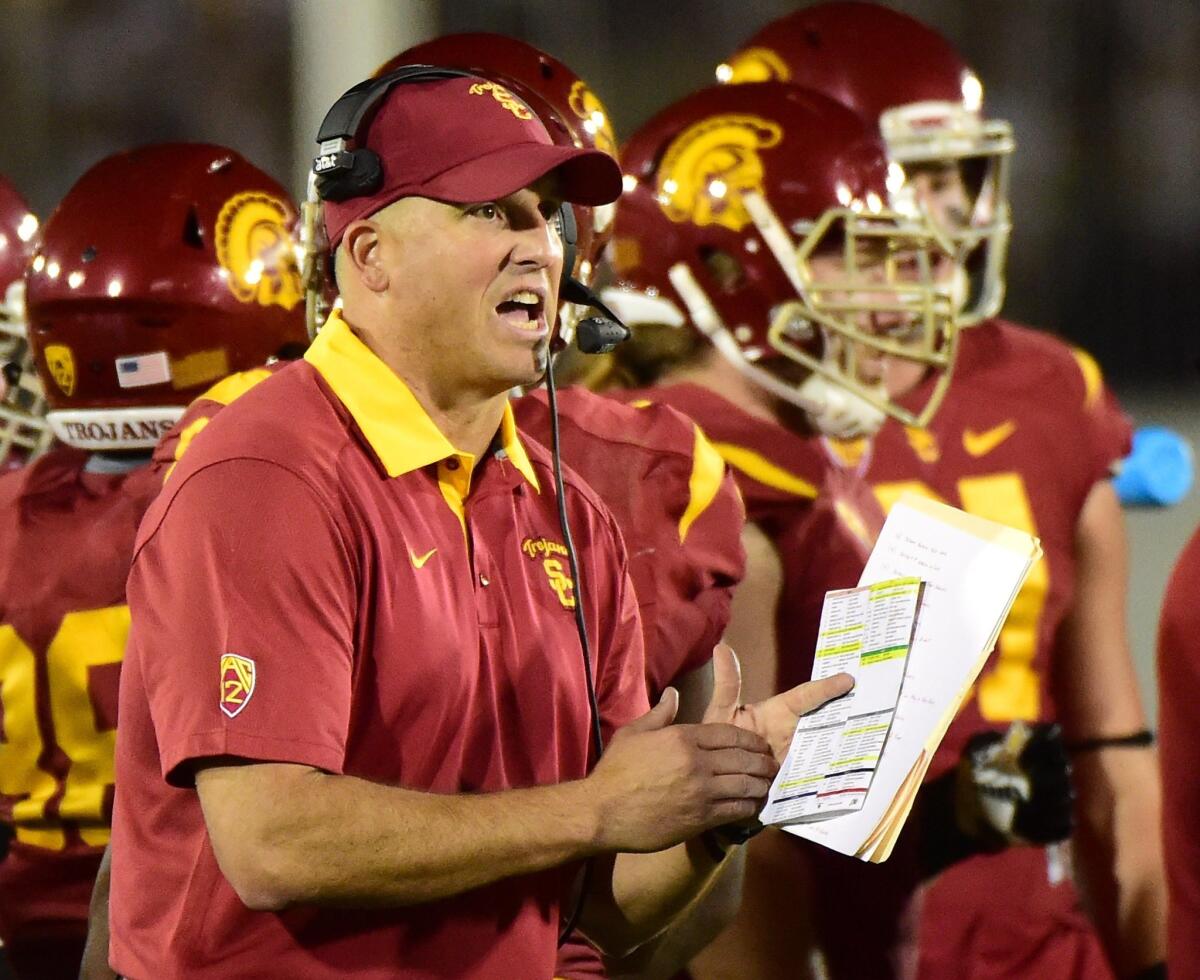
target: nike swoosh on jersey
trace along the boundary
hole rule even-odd
[[[1015,420],[1010,420],[979,434],[966,429],[963,434],[963,444],[966,451],[974,457],[981,457],[991,452],[1011,436],[1015,431],[1017,427]]]
[[[422,568],[435,553],[438,549],[434,548],[422,556],[418,556],[414,551],[410,550],[410,557],[413,567],[417,569]]]

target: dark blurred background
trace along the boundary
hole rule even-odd
[[[0,165],[44,216],[87,166],[115,150],[155,140],[200,140],[229,144],[300,192],[320,115],[340,92],[404,47],[442,32],[488,29],[525,38],[573,66],[607,102],[619,134],[627,134],[658,108],[711,80],[714,65],[765,22],[804,3],[760,0],[411,0],[0,0],[4,26],[0,78],[7,120]],[[1200,8],[1199,0],[893,0],[891,5],[925,19],[956,44],[984,81],[988,112],[1012,120],[1018,142],[1013,171],[1014,232],[1007,315],[1053,330],[1093,350],[1138,422],[1163,422],[1200,436],[1200,381],[1196,367],[1200,306],[1193,278],[1200,265]],[[1194,502],[1166,515],[1133,515],[1135,642],[1147,672],[1158,600],[1169,564],[1200,514]]]
[[[111,151],[143,142],[168,139],[210,140],[231,145],[299,191],[308,142],[324,107],[345,87],[408,44],[442,31],[493,30],[528,39],[575,67],[607,101],[620,134],[627,134],[654,110],[710,80],[713,66],[762,23],[801,4],[784,0],[682,0],[654,5],[637,0],[75,0],[0,0],[6,31],[0,74],[8,118],[0,165],[44,215],[86,167]],[[1192,278],[1200,263],[1200,3],[1190,0],[896,0],[892,5],[928,21],[954,41],[983,79],[990,112],[1012,120],[1019,143],[1012,190],[1016,219],[1007,314],[1060,332],[1094,350],[1119,389],[1145,382],[1186,384],[1194,379],[1200,302]]]

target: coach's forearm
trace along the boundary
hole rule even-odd
[[[721,866],[698,837],[668,849],[652,853],[622,853],[603,865],[602,872],[611,868],[611,876],[601,873],[594,876],[581,919],[579,928],[609,957],[623,957],[660,934],[709,888]]]
[[[108,910],[111,872],[111,846],[107,846],[104,851],[94,884],[89,907],[88,930],[80,968],[79,980],[116,980],[117,975],[108,964],[109,934]]]
[[[197,788],[218,865],[243,902],[254,910],[276,910],[299,903],[364,907],[412,905],[448,897],[504,878],[536,872],[595,854],[599,837],[597,812],[580,782],[478,795],[443,795],[406,790],[347,776],[329,775],[307,767],[280,763],[209,767],[197,774]]]
[[[745,870],[745,847],[737,847],[710,878],[704,891],[675,918],[663,932],[627,956],[605,962],[610,977],[643,980],[665,980],[675,976],[702,950],[735,919],[741,902],[742,886]]]
[[[1086,883],[1094,916],[1119,977],[1129,976],[1166,958],[1166,895],[1160,834],[1161,810],[1155,753],[1149,749],[1109,749],[1088,753],[1074,761],[1079,794],[1080,825],[1076,838],[1077,861]]]

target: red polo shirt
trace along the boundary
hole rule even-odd
[[[251,389],[219,415],[181,461],[141,526],[128,591],[133,623],[121,690],[116,817],[113,838],[112,963],[133,978],[262,976],[331,977],[551,977],[566,869],[507,880],[445,901],[405,909],[368,911],[297,907],[278,914],[247,911],[216,866],[191,778],[196,761],[219,756],[296,763],[435,793],[486,792],[580,778],[588,769],[588,710],[572,609],[576,596],[561,546],[548,456],[533,443],[526,452],[507,408],[494,451],[479,461],[452,448],[401,381],[335,315],[304,358]],[[640,629],[620,536],[610,516],[582,480],[567,474],[568,503],[585,589],[601,712],[609,732],[647,710]]]

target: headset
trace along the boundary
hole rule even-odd
[[[383,182],[383,164],[377,153],[362,144],[361,135],[388,93],[398,85],[478,76],[466,71],[429,65],[407,65],[377,78],[364,80],[346,91],[327,112],[318,132],[318,155],[313,159],[310,199],[314,191],[319,200],[338,202],[374,193]],[[568,202],[558,207],[554,220],[563,248],[563,268],[559,291],[560,301],[596,309],[604,315],[585,318],[576,325],[577,344],[584,353],[607,353],[629,338],[630,331],[590,288],[573,276],[578,236],[574,210]]]
[[[306,245],[315,242],[317,201],[342,201],[375,193],[383,182],[383,162],[377,154],[365,145],[364,130],[388,93],[397,85],[477,76],[470,72],[428,65],[407,65],[382,76],[362,81],[345,92],[327,112],[317,135],[318,154],[313,160],[305,219]],[[564,201],[553,219],[563,246],[563,268],[559,291],[560,301],[596,309],[603,315],[584,318],[575,325],[575,342],[584,354],[608,353],[630,337],[630,331],[587,285],[573,277],[578,235],[573,207]],[[602,754],[604,745],[592,667],[593,659],[584,613],[584,592],[566,510],[553,358],[547,359],[546,382],[551,420],[551,450],[559,522],[576,596],[574,615],[582,656],[589,707],[590,743],[596,760]],[[586,861],[579,896],[560,933],[560,945],[573,930],[588,890],[592,863]]]

